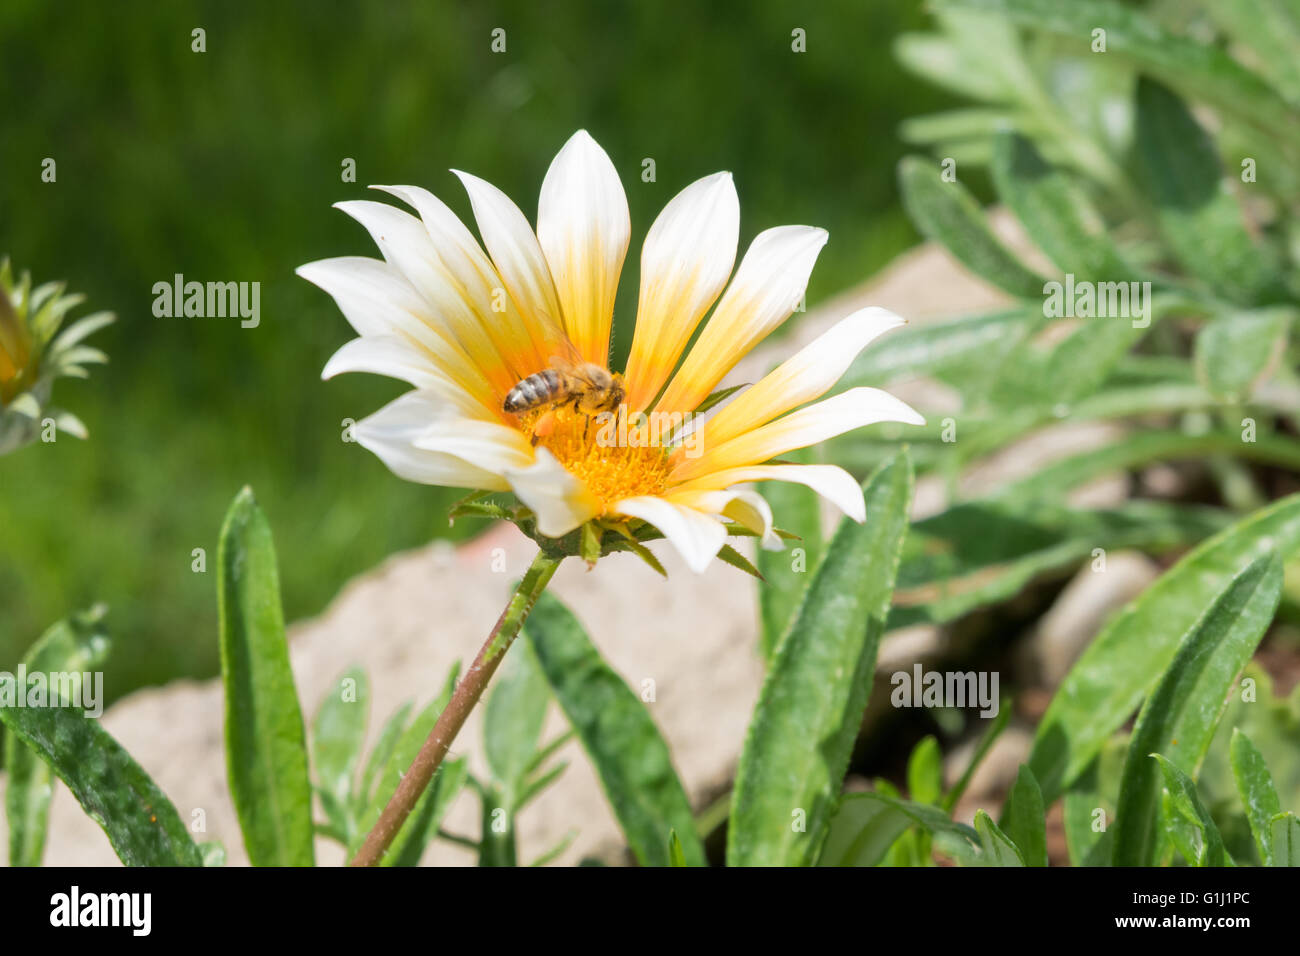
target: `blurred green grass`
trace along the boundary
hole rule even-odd
[[[808,291],[811,304],[867,276],[917,238],[898,205],[893,168],[903,150],[894,133],[901,118],[947,105],[944,96],[907,78],[889,55],[893,35],[924,24],[919,0],[822,2],[804,10],[781,0],[744,3],[276,3],[73,3],[9,0],[0,9],[0,249],[38,280],[63,279],[90,298],[85,308],[114,310],[120,322],[95,340],[113,360],[88,382],[60,382],[55,401],[84,418],[92,438],[36,445],[0,461],[0,668],[10,668],[43,628],[73,608],[106,600],[117,644],[106,690],[115,697],[143,684],[216,672],[215,547],[223,511],[242,484],[252,484],[276,532],[287,618],[316,614],[348,579],[394,551],[474,528],[447,529],[445,506],[458,494],[397,481],[369,453],[341,441],[342,419],[362,417],[405,389],[401,384],[360,375],[322,384],[319,369],[351,333],[329,298],[292,275],[296,265],[325,256],[376,253],[364,232],[329,204],[368,195],[365,183],[424,184],[468,219],[468,203],[447,167],[467,168],[504,188],[531,217],[545,166],[574,129],[587,127],[612,156],[628,189],[634,236],[617,311],[616,355],[630,345],[640,238],[661,206],[685,184],[716,169],[733,169],[742,203],[742,246],[760,229],[790,221],[823,225],[832,233]],[[180,272],[188,279],[261,282],[261,326],[242,330],[237,319],[159,319],[152,316],[152,286]],[[791,29],[807,30],[807,53],[791,53]],[[356,159],[357,184],[340,182],[343,158]],[[192,549],[207,550],[208,573],[191,572]],[[507,30],[507,53],[489,51],[490,32]],[[39,181],[44,157],[57,161],[57,183]],[[206,53],[190,52],[193,28],[206,29]],[[656,160],[657,182],[639,179],[645,157]]]

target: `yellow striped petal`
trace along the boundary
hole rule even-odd
[[[550,165],[541,189],[537,223],[537,238],[550,269],[568,333],[583,360],[604,366],[608,361],[609,340],[618,281],[631,235],[630,215],[623,187],[609,157],[584,129],[572,136]]]
[[[658,411],[693,411],[744,355],[784,321],[801,302],[813,265],[828,236],[824,229],[804,226],[786,226],[765,230],[755,238],[712,316],[656,406]]]
[[[890,421],[921,425],[925,420],[907,404],[882,390],[864,387],[851,389],[833,397],[798,410],[756,429],[716,446],[705,445],[703,453],[697,458],[683,458],[670,473],[670,481],[685,481],[717,471],[762,463],[787,452],[819,443],[844,432],[875,423]]]
[[[668,380],[695,328],[722,291],[734,265],[739,233],[739,203],[731,173],[721,172],[698,180],[685,188],[667,204],[648,231],[642,250],[640,290],[635,331],[625,377],[629,410],[644,410]]]
[[[904,324],[904,320],[888,310],[873,307],[860,310],[843,319],[747,390],[736,396],[702,426],[699,440],[705,445],[718,445],[760,426],[797,407],[820,397],[835,384],[865,347],[881,334]]]
[[[557,296],[550,270],[536,236],[523,213],[501,190],[481,179],[465,172],[453,170],[467,190],[483,242],[503,283],[503,291],[508,294],[523,320],[533,345],[534,362],[531,372],[539,371],[546,366],[550,357],[563,354],[563,346],[557,330],[564,329],[565,317]]]

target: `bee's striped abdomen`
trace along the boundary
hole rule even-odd
[[[523,379],[507,393],[503,405],[504,410],[509,413],[517,413],[530,410],[563,397],[566,393],[564,379],[557,370],[548,368]]]

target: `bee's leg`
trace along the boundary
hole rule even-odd
[[[586,442],[588,436],[588,432],[591,420],[591,415],[587,413],[584,413],[584,422],[583,441]],[[581,399],[578,400],[580,403]]]

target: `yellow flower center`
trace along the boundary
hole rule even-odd
[[[634,428],[619,428],[619,416],[612,414],[588,415],[568,405],[556,408],[535,410],[522,416],[520,424],[524,432],[539,447],[546,447],[565,469],[579,479],[602,503],[607,510],[619,500],[639,496],[661,496],[666,490],[669,471],[669,449],[658,445],[638,444]]]

